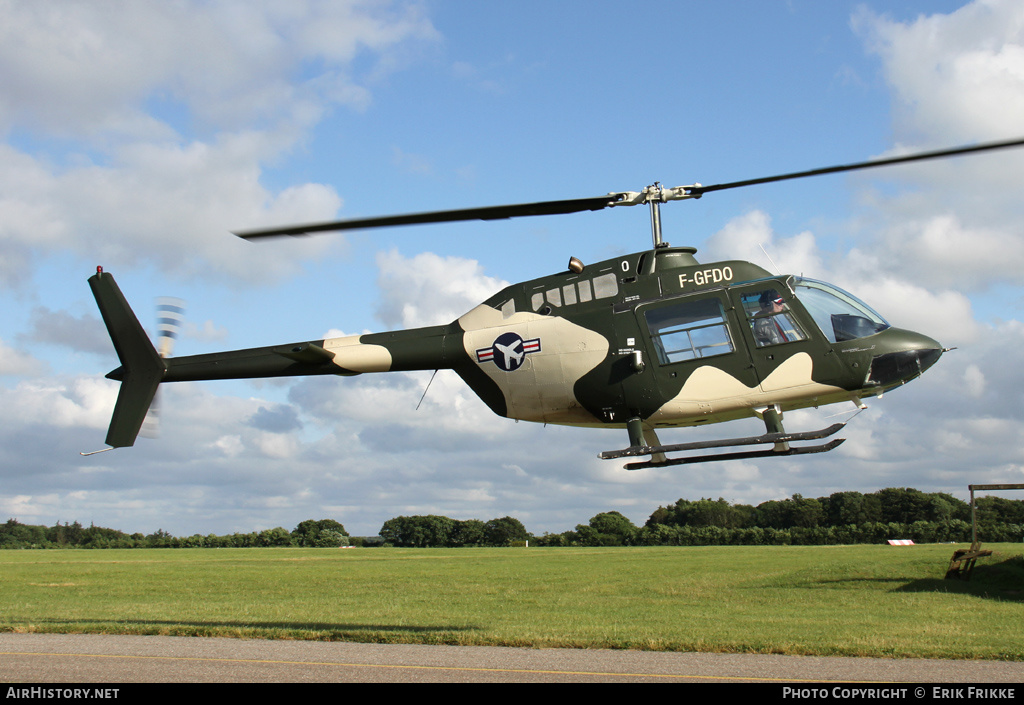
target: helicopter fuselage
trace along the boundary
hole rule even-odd
[[[507,287],[451,324],[169,359],[161,382],[326,374],[346,376],[374,372],[453,369],[496,414],[513,419],[561,425],[624,427],[631,418],[651,428],[700,425],[754,416],[773,406],[781,411],[859,399],[886,391],[917,376],[938,359],[942,346],[926,336],[893,328],[861,302],[830,285],[788,276],[776,276],[743,260],[698,264],[692,248],[663,248],[627,255]],[[121,367],[108,376],[121,379]]]
[[[584,268],[509,286],[455,322],[462,328],[465,360],[453,367],[496,414],[522,420],[580,426],[624,426],[630,418],[640,418],[649,427],[691,426],[758,415],[761,409],[774,406],[784,410],[848,401],[879,394],[917,376],[938,359],[942,347],[931,338],[889,327],[882,318],[854,298],[829,285],[790,277],[775,277],[756,265],[736,260],[699,265],[691,248],[663,248],[604,261]],[[490,348],[503,339],[522,345],[524,355],[511,366],[489,356]],[[758,305],[767,297],[783,301],[774,315]],[[815,312],[804,306],[798,291],[806,291]]]

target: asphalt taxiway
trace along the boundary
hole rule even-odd
[[[152,636],[1,633],[0,638],[0,681],[11,683],[147,683],[452,682],[667,682],[811,684],[888,683],[1024,683],[1024,662],[786,656],[778,655],[682,653],[633,651],[364,644],[357,643]]]

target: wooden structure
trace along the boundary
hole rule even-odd
[[[992,550],[981,550],[978,543],[974,541],[968,549],[957,549],[954,553],[945,576],[946,579],[954,579],[969,580],[973,571],[977,558],[989,556],[992,554]]]
[[[992,550],[981,550],[977,535],[977,525],[975,495],[975,491],[1000,490],[1017,490],[1024,489],[1024,484],[994,484],[992,485],[969,485],[972,523],[972,542],[970,547],[966,549],[957,549],[954,553],[945,576],[946,579],[956,579],[969,580],[973,571],[976,561],[980,557],[986,557],[992,555]]]

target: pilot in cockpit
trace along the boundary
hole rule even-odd
[[[787,312],[785,301],[775,290],[767,290],[761,293],[759,300],[760,310],[755,316],[752,321],[754,336],[759,347],[778,344],[803,339]]]

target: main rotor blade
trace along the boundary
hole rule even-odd
[[[496,220],[527,216],[552,215],[599,210],[610,206],[625,195],[620,193],[612,193],[596,197],[451,210],[351,219],[265,229],[259,229],[235,232],[237,236],[247,239],[281,236],[297,236],[311,233],[408,225],[473,220]]]
[[[1024,139],[1011,140],[907,155],[852,164],[835,166],[780,175],[714,185],[685,187],[687,195],[698,196],[710,192],[793,179],[872,168],[902,163],[948,157],[977,152],[1020,146],[1024,146]]]
[[[341,220],[234,232],[240,238],[251,239],[281,236],[298,236],[321,232],[473,220],[495,220],[529,216],[553,215],[599,210],[615,205],[638,205],[652,200],[651,194],[666,194],[660,188],[652,192],[650,187],[642,192],[614,192],[597,197],[494,206]],[[710,192],[781,181],[954,156],[999,149],[1024,146],[1024,138],[906,155],[882,159],[707,186],[697,185],[676,187],[668,200],[697,197]]]

